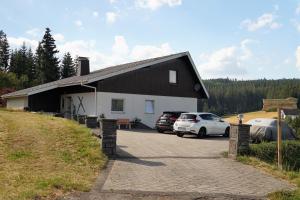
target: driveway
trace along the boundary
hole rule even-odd
[[[247,165],[228,159],[222,158],[221,153],[228,150],[228,140],[222,137],[214,137],[203,139],[199,139],[192,137],[180,138],[174,135],[166,134],[160,134],[150,131],[123,131],[118,131],[118,156],[116,160],[112,162],[106,171],[106,175],[102,175],[98,180],[94,190],[80,197],[80,199],[197,199],[201,198],[210,199],[260,199],[265,197],[267,193],[282,189],[290,189],[292,186],[286,182],[275,178],[259,170]]]

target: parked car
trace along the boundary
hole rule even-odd
[[[165,111],[158,119],[156,123],[156,129],[159,133],[163,133],[165,131],[173,131],[173,125],[174,123],[182,113],[186,113],[182,111]]]
[[[277,121],[276,119],[262,118],[257,118],[251,120],[246,123],[247,124],[251,125],[250,130],[250,136],[251,142],[255,143],[259,143],[263,141],[276,141],[277,139]],[[294,131],[286,122],[282,121],[281,123],[282,129],[282,139],[285,140],[293,140],[297,139],[296,135]]]
[[[202,138],[208,135],[222,135],[226,137],[230,136],[229,135],[230,129],[230,123],[226,122],[220,117],[214,114],[210,113],[182,113],[179,118],[175,122],[173,127],[175,132],[176,132],[177,136],[182,137],[186,134],[194,134],[198,136],[196,137]]]

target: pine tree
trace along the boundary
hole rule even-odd
[[[43,51],[41,43],[39,41],[39,43],[34,56],[34,64],[36,72],[36,77],[35,84],[39,84],[45,82],[42,78],[46,76],[44,75],[42,70],[43,56]]]
[[[34,61],[34,57],[31,49],[30,47],[29,49],[26,53],[26,57],[27,61],[26,63],[27,67],[26,66],[27,70],[27,74],[26,72],[29,81],[29,85],[31,86],[35,85],[37,76],[37,72]]]
[[[55,41],[51,34],[51,30],[47,27],[41,43],[42,51],[42,61],[41,66],[42,76],[42,83],[45,83],[57,80],[60,78],[59,64],[59,60],[58,59],[55,55],[59,52],[56,48]]]
[[[61,66],[61,78],[65,78],[73,76],[76,74],[75,66],[72,58],[69,52],[65,54],[64,55]]]
[[[9,46],[6,35],[1,29],[0,32],[0,70],[5,71],[3,72],[7,72],[8,71],[9,61],[9,57],[10,55],[9,50]]]

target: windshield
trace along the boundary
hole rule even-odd
[[[196,119],[196,115],[192,114],[181,114],[180,119]]]

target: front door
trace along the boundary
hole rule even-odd
[[[64,112],[64,117],[70,119],[71,119],[72,115],[72,98],[70,97],[63,97],[64,105],[64,110],[63,108]]]

